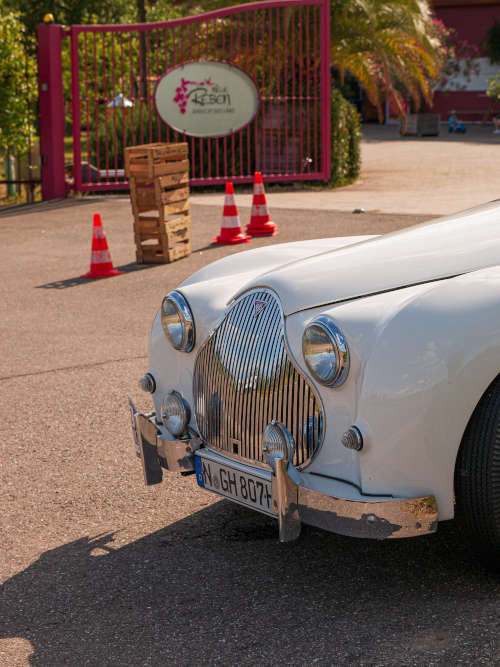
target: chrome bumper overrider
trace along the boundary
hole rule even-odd
[[[272,504],[279,523],[279,539],[283,542],[294,540],[300,535],[302,522],[335,533],[354,537],[379,539],[411,537],[435,532],[437,528],[438,513],[434,495],[414,498],[395,498],[381,499],[363,496],[355,500],[332,496],[306,487],[300,474],[294,466],[284,459],[274,459],[273,472],[269,471],[272,485]],[[166,440],[161,434],[156,424],[154,413],[146,415],[139,413],[131,401],[132,423],[137,452],[142,461],[145,483],[150,485],[162,482],[163,470],[187,474],[194,473],[194,453],[204,445],[199,438],[176,440]],[[200,453],[206,458],[212,457],[211,450],[201,449]],[[231,459],[227,459],[227,466],[231,466]]]

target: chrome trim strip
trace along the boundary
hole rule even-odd
[[[281,422],[291,433],[297,445],[294,460],[296,466],[302,468],[309,464],[323,442],[325,427],[325,412],[319,395],[307,376],[298,366],[289,350],[286,338],[283,310],[275,292],[267,288],[256,288],[248,291],[232,304],[201,346],[196,359],[193,380],[194,408],[198,430],[206,445],[232,458],[249,461],[254,465],[266,466],[262,450],[262,435],[265,428],[273,419]],[[256,301],[262,307],[256,308]]]
[[[309,323],[304,330],[302,338],[302,350],[304,359],[311,374],[318,382],[325,386],[337,388],[345,382],[349,373],[350,365],[350,355],[349,348],[343,333],[330,317],[321,315]],[[308,357],[314,344],[307,340],[307,333],[310,328],[315,326],[319,328],[330,338],[336,359],[336,368],[334,376],[329,379],[322,379],[311,365]]]
[[[390,539],[410,537],[432,533],[437,530],[438,512],[434,496],[429,496],[406,499],[371,499],[365,498],[353,500],[331,496],[304,486],[302,476],[281,452],[275,452],[272,467],[274,472],[272,485],[273,507],[277,508],[279,528],[279,538],[281,542],[293,541],[300,536],[302,522],[338,534],[359,538]]]
[[[277,515],[279,527],[279,538],[281,542],[293,541],[299,537],[303,523],[334,533],[352,537],[378,539],[394,539],[420,536],[436,532],[438,524],[438,511],[436,501],[433,495],[410,498],[395,498],[388,496],[373,497],[361,495],[360,499],[350,499],[333,496],[305,487],[303,476],[284,458],[276,457],[274,461],[274,473],[263,471],[232,460],[211,450],[201,449],[196,454],[208,460],[212,460],[224,466],[259,476],[265,476],[272,481],[272,506]],[[253,508],[257,511],[267,514],[258,508]],[[230,497],[230,501],[239,502]]]
[[[188,353],[193,349],[196,341],[195,325],[192,313],[188,303],[184,296],[178,291],[172,291],[164,297],[160,310],[161,314],[160,317],[163,330],[167,338],[175,349]],[[173,340],[168,333],[164,323],[164,302],[171,301],[179,314],[184,326],[184,332],[183,339],[180,345],[176,346]]]

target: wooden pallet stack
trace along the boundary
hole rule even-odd
[[[155,143],[125,148],[125,170],[129,181],[131,201],[134,218],[134,230],[138,263],[168,263],[189,255],[191,251],[190,236],[189,177],[188,143]]]

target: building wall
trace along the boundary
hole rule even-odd
[[[435,6],[434,11],[437,17],[444,22],[446,26],[454,28],[457,32],[459,37],[466,40],[480,47],[485,37],[485,33],[488,27],[493,23],[495,19],[500,22],[500,3],[496,4],[478,5],[471,2],[466,5],[458,6]]]
[[[455,90],[439,91],[435,93],[434,102],[434,111],[440,113],[442,121],[448,118],[452,110],[457,112],[458,116],[463,120],[480,122],[486,119],[491,119],[492,114],[500,112],[500,105],[495,103],[485,94],[487,87],[487,78],[500,70],[498,66],[492,65],[487,58],[482,57],[477,60],[480,67],[480,73],[471,77],[470,81],[464,80],[455,80],[464,90]],[[437,1],[434,5],[435,14],[446,26],[454,28],[457,32],[459,38],[466,40],[475,45],[481,50],[487,28],[496,20],[500,22],[500,3],[496,4],[472,1],[451,6],[451,0]]]

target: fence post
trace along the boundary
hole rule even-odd
[[[62,56],[61,51],[64,29],[62,25],[48,24],[37,25],[38,45],[39,112],[40,137],[42,192],[43,200],[65,197],[67,192],[65,177],[64,152],[64,105],[62,71]]]
[[[321,149],[323,180],[328,181],[331,175],[331,55],[330,32],[331,11],[330,0],[324,0],[321,9],[320,45],[321,93],[320,91],[321,107]]]

